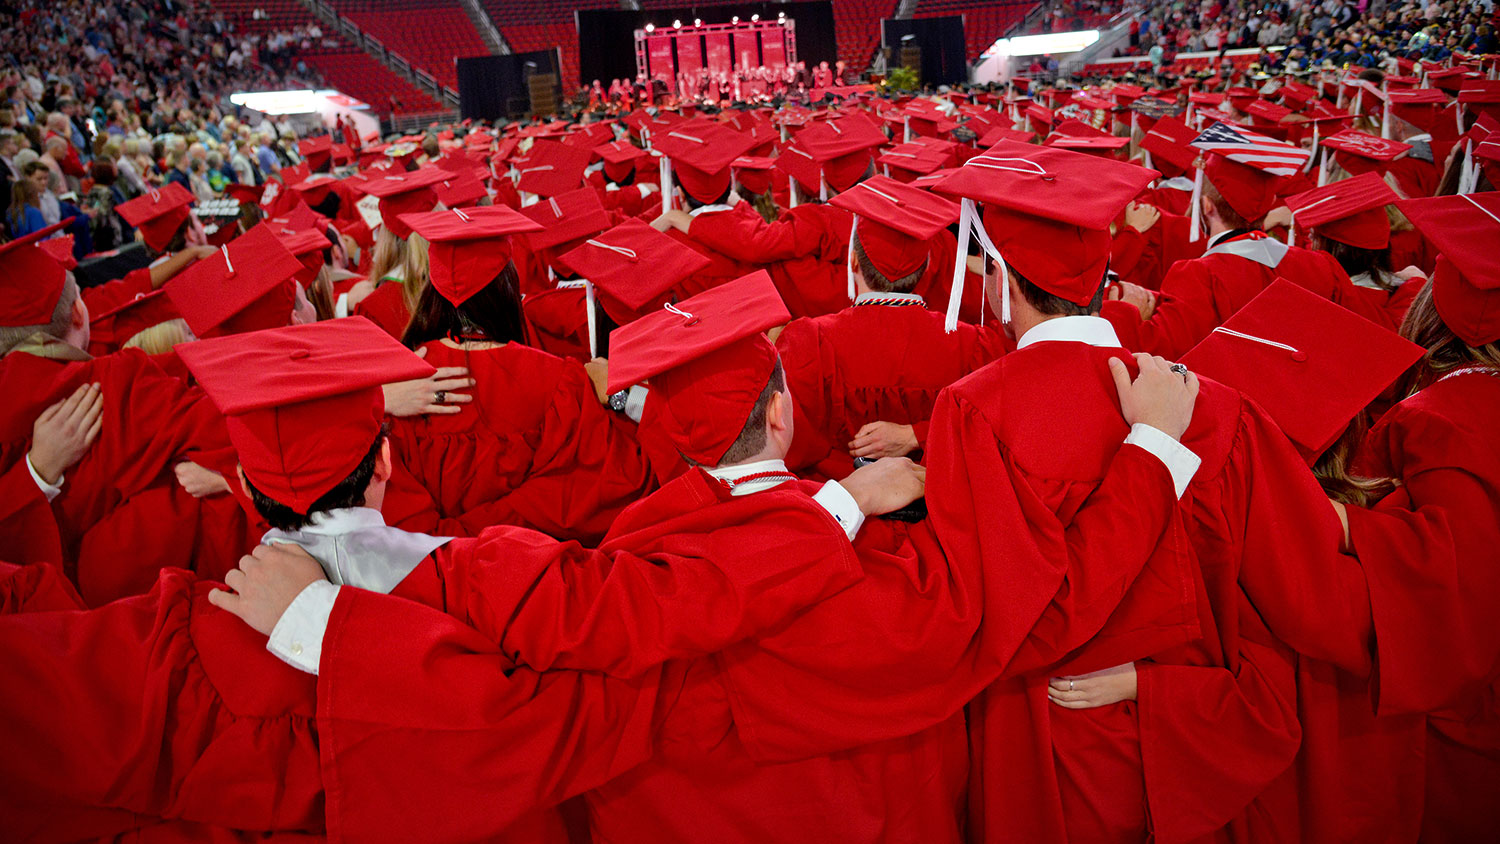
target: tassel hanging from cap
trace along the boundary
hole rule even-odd
[[[591,360],[598,357],[598,332],[595,293],[592,281],[584,280],[584,284],[589,351]]]
[[[820,169],[819,182],[819,201],[825,203],[829,200],[829,190],[825,175],[824,175]]]
[[[672,181],[672,175],[670,159],[665,156],[661,156],[659,169],[662,194],[662,208],[663,212],[673,209],[674,203],[674,191]]]
[[[1190,204],[1190,214],[1191,218],[1189,243],[1199,240],[1201,236],[1201,219],[1204,170],[1202,166],[1195,167],[1194,184]]]
[[[945,332],[950,333],[956,331],[962,303],[967,268],[967,252],[971,237],[978,241],[983,252],[999,264],[1002,306],[1000,315],[1003,324],[1010,322],[1009,285],[1009,273],[1003,258],[989,237],[981,222],[977,221],[978,213],[976,203],[968,197],[961,200],[961,209],[955,263],[945,317]]]
[[[859,216],[855,214],[852,221],[846,258],[847,292],[851,302],[857,298],[857,289],[854,276],[855,244]]]

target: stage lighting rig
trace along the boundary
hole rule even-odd
[[[674,20],[673,25],[674,29],[681,29],[682,25],[681,20]]]

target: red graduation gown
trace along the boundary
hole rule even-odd
[[[1426,805],[1421,840],[1437,842],[1486,840],[1496,835],[1495,784],[1500,781],[1500,708],[1496,704],[1496,689],[1500,687],[1500,633],[1494,621],[1500,611],[1500,565],[1496,565],[1496,548],[1500,548],[1500,450],[1495,433],[1496,420],[1500,420],[1500,378],[1487,369],[1451,376],[1429,386],[1392,408],[1367,436],[1361,467],[1366,473],[1399,479],[1414,506],[1435,505],[1445,511],[1456,553],[1461,600],[1459,621],[1468,634],[1462,647],[1430,650],[1426,654],[1437,672],[1464,684],[1429,714],[1426,753]]]
[[[1210,834],[1251,841],[1280,840],[1297,828],[1295,783],[1289,772],[1299,743],[1294,667],[1290,651],[1267,631],[1239,583],[1241,573],[1256,565],[1263,583],[1286,585],[1313,549],[1336,549],[1339,529],[1330,507],[1304,531],[1264,530],[1289,491],[1278,469],[1301,460],[1263,415],[1231,391],[1205,383],[1185,443],[1204,461],[1155,557],[1181,557],[1188,574],[1168,579],[1165,565],[1116,586],[1129,589],[1115,612],[1081,648],[1042,671],[1008,674],[971,704],[971,837],[983,841],[1193,840]],[[1104,358],[1119,351],[1054,341],[1017,351],[951,387],[953,405],[941,403],[933,421],[929,449],[965,455],[962,468],[929,475],[929,502],[945,502],[950,495],[973,502],[960,509],[934,509],[946,552],[973,553],[1013,531],[1030,533],[1044,548],[1061,541],[1080,503],[1095,504],[1104,467],[1133,450],[1117,446],[1125,433]],[[1128,661],[1137,662],[1139,700],[1096,709],[1066,711],[1046,701],[1045,685],[1051,676],[1089,672]],[[1135,532],[1126,508],[1116,505],[1118,525],[1080,534],[1101,550]],[[1069,433],[1068,448],[1058,448],[1054,436],[1061,419]],[[1186,618],[1169,596],[1185,591],[1190,603]],[[1321,495],[1303,468],[1304,494]]]
[[[943,388],[1004,353],[1009,341],[996,327],[981,328],[961,323],[953,334],[945,333],[942,313],[928,310],[919,303],[900,305],[856,305],[826,316],[793,320],[776,339],[795,409],[795,436],[787,464],[795,470],[814,467],[820,476],[842,479],[854,468],[846,446],[863,425],[877,420],[912,425],[921,449],[934,402]]]
[[[1210,251],[1199,258],[1176,262],[1161,283],[1161,294],[1150,320],[1142,320],[1136,307],[1122,301],[1106,301],[1100,314],[1111,322],[1124,346],[1133,351],[1150,353],[1173,359],[1180,357],[1278,278],[1284,278],[1384,325],[1390,322],[1353,293],[1354,287],[1338,263],[1328,254],[1290,246],[1278,264],[1274,267],[1234,254]],[[1218,247],[1255,236],[1251,233],[1222,240]]]
[[[15,351],[0,361],[0,390],[11,399],[0,419],[0,465],[7,473],[24,464],[35,419],[46,408],[88,381],[102,384],[104,410],[100,437],[67,473],[62,493],[50,504],[54,520],[14,518],[0,521],[0,545],[17,561],[62,561],[91,605],[149,589],[159,568],[176,565],[216,576],[232,568],[250,537],[248,520],[228,495],[194,500],[177,485],[171,466],[183,459],[195,458],[216,470],[233,472],[227,435],[218,411],[200,390],[164,373],[140,350],[127,350],[87,361],[61,361]],[[62,557],[22,555],[25,549],[39,551],[50,547],[55,530]]]
[[[703,244],[749,266],[763,266],[770,274],[793,317],[814,316],[837,312],[848,305],[846,260],[853,217],[849,212],[823,204],[805,204],[785,211],[777,221],[768,223],[743,202],[730,212],[701,215],[694,219],[689,231],[693,242]]]
[[[477,383],[469,392],[475,400],[457,414],[394,419],[391,429],[392,451],[432,497],[439,517],[465,525],[464,535],[475,535],[486,526],[504,524],[534,528],[557,538],[597,543],[621,509],[639,499],[649,488],[650,474],[634,437],[633,424],[599,405],[592,384],[580,364],[514,343],[488,350],[465,352],[438,341],[425,344],[429,362],[438,367],[466,366]]]

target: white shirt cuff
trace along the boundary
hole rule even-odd
[[[1158,429],[1143,423],[1134,423],[1124,443],[1135,445],[1145,450],[1163,462],[1172,477],[1176,495],[1180,499],[1201,464],[1201,459],[1178,441]]]
[[[44,495],[49,503],[55,499],[62,491],[62,485],[65,479],[65,475],[60,475],[55,484],[50,484],[43,480],[31,461],[28,453],[26,460],[26,466],[33,480]]]
[[[852,542],[865,521],[865,516],[852,496],[842,485],[835,481],[828,481],[812,499],[833,517],[844,530]]]
[[[657,185],[650,183],[642,183],[637,186],[643,200],[659,189]]]
[[[348,294],[344,293],[338,296],[335,305],[334,315],[337,319],[349,316]]]
[[[267,650],[299,670],[316,675],[319,668],[321,649],[331,613],[337,598],[340,587],[326,580],[317,580],[305,587],[292,602],[274,627],[268,641]]]
[[[639,423],[642,417],[648,392],[648,388],[638,385],[634,385],[628,389],[624,411],[625,415],[634,422]]]

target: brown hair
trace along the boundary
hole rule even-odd
[[[760,453],[766,446],[767,433],[766,429],[768,408],[773,395],[785,391],[786,385],[782,364],[778,359],[765,387],[755,403],[749,416],[739,435],[720,460],[719,465],[740,463]]]
[[[1500,342],[1492,342],[1476,348],[1470,346],[1460,338],[1443,322],[1433,299],[1433,285],[1429,280],[1412,301],[1400,329],[1400,335],[1427,350],[1422,360],[1405,375],[1400,383],[1403,395],[1411,395],[1449,371],[1472,365],[1500,368]]]
[[[853,250],[866,286],[873,292],[909,292],[921,278],[927,267],[926,261],[916,271],[898,279],[890,279],[876,268],[869,258],[856,231],[853,243]]]
[[[1342,435],[1320,456],[1312,468],[1313,474],[1328,497],[1343,504],[1361,507],[1369,507],[1394,490],[1397,482],[1388,478],[1366,478],[1349,472],[1356,451],[1370,427],[1368,411],[1362,409],[1346,428]]]

